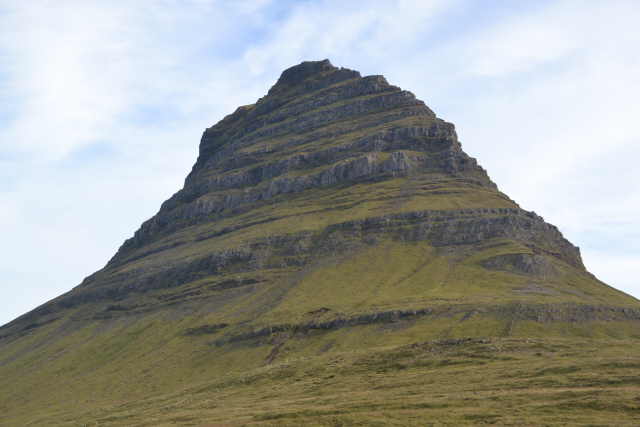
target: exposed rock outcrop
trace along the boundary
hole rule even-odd
[[[327,260],[345,258],[386,241],[427,245],[444,253],[463,253],[470,261],[475,253],[497,244],[507,248],[469,262],[488,271],[507,273],[514,282],[514,299],[536,294],[522,289],[545,289],[544,295],[563,295],[544,286],[544,280],[565,280],[568,270],[585,280],[594,280],[583,267],[579,249],[566,240],[559,231],[534,213],[523,210],[497,189],[480,165],[463,151],[453,124],[439,118],[411,93],[389,84],[383,76],[362,76],[356,71],[334,67],[328,60],[303,63],[284,71],[275,85],[257,103],[239,108],[203,133],[198,158],[182,189],[161,205],[159,212],[126,241],[104,269],[86,278],[79,286],[8,325],[7,330],[28,331],[73,311],[76,319],[106,319],[151,311],[188,302],[241,297],[274,288],[269,304],[276,305],[297,282],[297,277],[319,269]],[[568,290],[564,294],[587,296],[588,292]],[[233,330],[233,321],[218,322]],[[219,328],[190,331],[195,335]],[[524,278],[535,281],[528,285],[518,282]]]

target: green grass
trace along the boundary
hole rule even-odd
[[[264,364],[268,346],[216,349],[201,348],[182,339],[172,338],[157,347],[159,335],[170,331],[155,323],[150,338],[143,338],[140,330],[115,329],[112,338],[128,341],[138,349],[122,359],[110,358],[106,365],[103,356],[73,359],[78,368],[74,374],[57,375],[50,367],[23,376],[21,384],[11,390],[5,388],[0,392],[3,415],[0,425],[94,425],[117,426],[221,425],[473,425],[488,423],[503,425],[636,425],[640,416],[640,381],[637,377],[638,364],[633,355],[640,349],[638,340],[554,338],[497,338],[417,341],[410,345],[379,341],[375,347],[318,352],[320,337],[294,338],[285,344],[286,353],[273,364]],[[29,388],[34,376],[49,378],[43,386]],[[230,357],[248,368],[229,369]],[[362,336],[363,330],[334,333]],[[181,348],[180,356],[174,352],[177,345]]]

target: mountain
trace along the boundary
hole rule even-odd
[[[257,103],[239,108],[203,133],[197,160],[180,191],[164,202],[156,215],[144,223],[103,268],[66,293],[0,328],[0,376],[5,384],[0,394],[0,425],[81,425],[79,420],[107,425],[199,425],[203,422],[238,423],[347,425],[383,417],[383,424],[407,425],[429,412],[456,414],[455,423],[501,418],[458,408],[458,413],[414,390],[410,379],[368,396],[376,402],[409,390],[420,399],[406,407],[344,406],[351,394],[319,408],[308,399],[332,399],[326,383],[345,390],[368,390],[366,378],[387,373],[390,383],[411,372],[444,377],[434,390],[452,388],[446,376],[467,365],[477,375],[479,364],[486,365],[487,385],[507,381],[499,375],[511,360],[542,368],[557,362],[558,375],[581,371],[575,357],[555,360],[550,356],[567,348],[582,349],[579,358],[597,351],[610,365],[606,378],[625,378],[634,366],[619,360],[623,351],[637,345],[640,301],[600,282],[584,268],[579,250],[537,214],[522,209],[493,183],[483,168],[463,151],[453,125],[439,118],[413,94],[388,83],[383,76],[362,76],[356,71],[335,67],[326,60],[302,63],[284,71],[274,86]]]

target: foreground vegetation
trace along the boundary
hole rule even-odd
[[[448,338],[397,346],[383,346],[351,351],[330,351],[331,334],[341,335],[342,340],[362,335],[366,341],[369,327],[356,328],[350,331],[338,331],[301,340],[294,338],[280,346],[283,353],[275,359],[271,347],[252,343],[184,355],[195,369],[187,373],[173,354],[163,361],[161,354],[141,356],[133,368],[130,363],[110,364],[111,380],[104,382],[104,369],[83,372],[75,378],[72,373],[53,375],[44,390],[33,389],[34,398],[40,402],[48,400],[40,393],[47,392],[49,405],[33,410],[21,410],[29,407],[28,395],[13,395],[10,384],[3,384],[1,425],[156,426],[185,425],[316,425],[337,426],[360,425],[472,425],[485,424],[510,425],[639,425],[640,417],[639,339]],[[230,369],[225,373],[224,365],[242,358],[245,363],[258,362],[259,366],[245,371]],[[309,340],[325,347],[312,349],[315,355],[304,355],[299,345],[309,350]],[[382,335],[393,336],[393,325],[377,330]],[[152,359],[165,366],[157,370],[145,363]],[[97,355],[86,366],[105,356],[119,359],[117,354]],[[130,373],[142,370],[136,381],[131,381]],[[103,389],[92,384],[98,376]],[[81,382],[87,385],[86,391],[80,394]],[[67,386],[76,390],[69,396]],[[140,345],[149,344],[139,337]]]
[[[502,339],[451,339],[367,352],[344,353],[312,359],[291,360],[206,384],[190,385],[178,393],[122,404],[83,414],[79,419],[94,420],[96,425],[200,425],[205,423],[235,425],[434,425],[495,424],[518,425],[637,425],[640,421],[640,380],[637,375],[640,363],[635,354],[639,346],[626,342],[550,341]]]

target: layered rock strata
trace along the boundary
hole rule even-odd
[[[467,263],[484,275],[514,282],[501,298],[516,300],[537,290],[546,295],[565,295],[573,303],[605,303],[607,292],[616,296],[607,306],[617,313],[615,305],[626,298],[597,281],[585,270],[578,249],[535,213],[527,212],[501,192],[475,160],[463,152],[453,125],[439,118],[410,92],[389,84],[383,76],[362,76],[356,71],[334,67],[328,60],[302,63],[285,71],[267,95],[252,105],[243,106],[204,132],[200,143],[199,156],[182,189],[161,205],[160,211],[126,241],[104,269],[88,277],[78,287],[4,327],[4,336],[31,330],[73,312],[74,320],[99,319],[152,311],[182,304],[207,306],[214,299],[239,301],[268,289],[265,305],[273,309],[283,304],[300,279],[322,268],[323,263],[367,251],[389,242],[432,248],[450,263]],[[246,310],[242,322],[266,323],[259,317],[269,310]],[[571,288],[584,281],[597,291]],[[224,321],[225,329],[233,329],[233,321]],[[447,296],[446,304],[460,304]],[[524,276],[533,284],[521,284]],[[355,311],[370,312],[365,306]],[[464,303],[474,300],[471,293]],[[427,296],[415,297],[428,302]],[[575,274],[575,282],[566,278]]]

